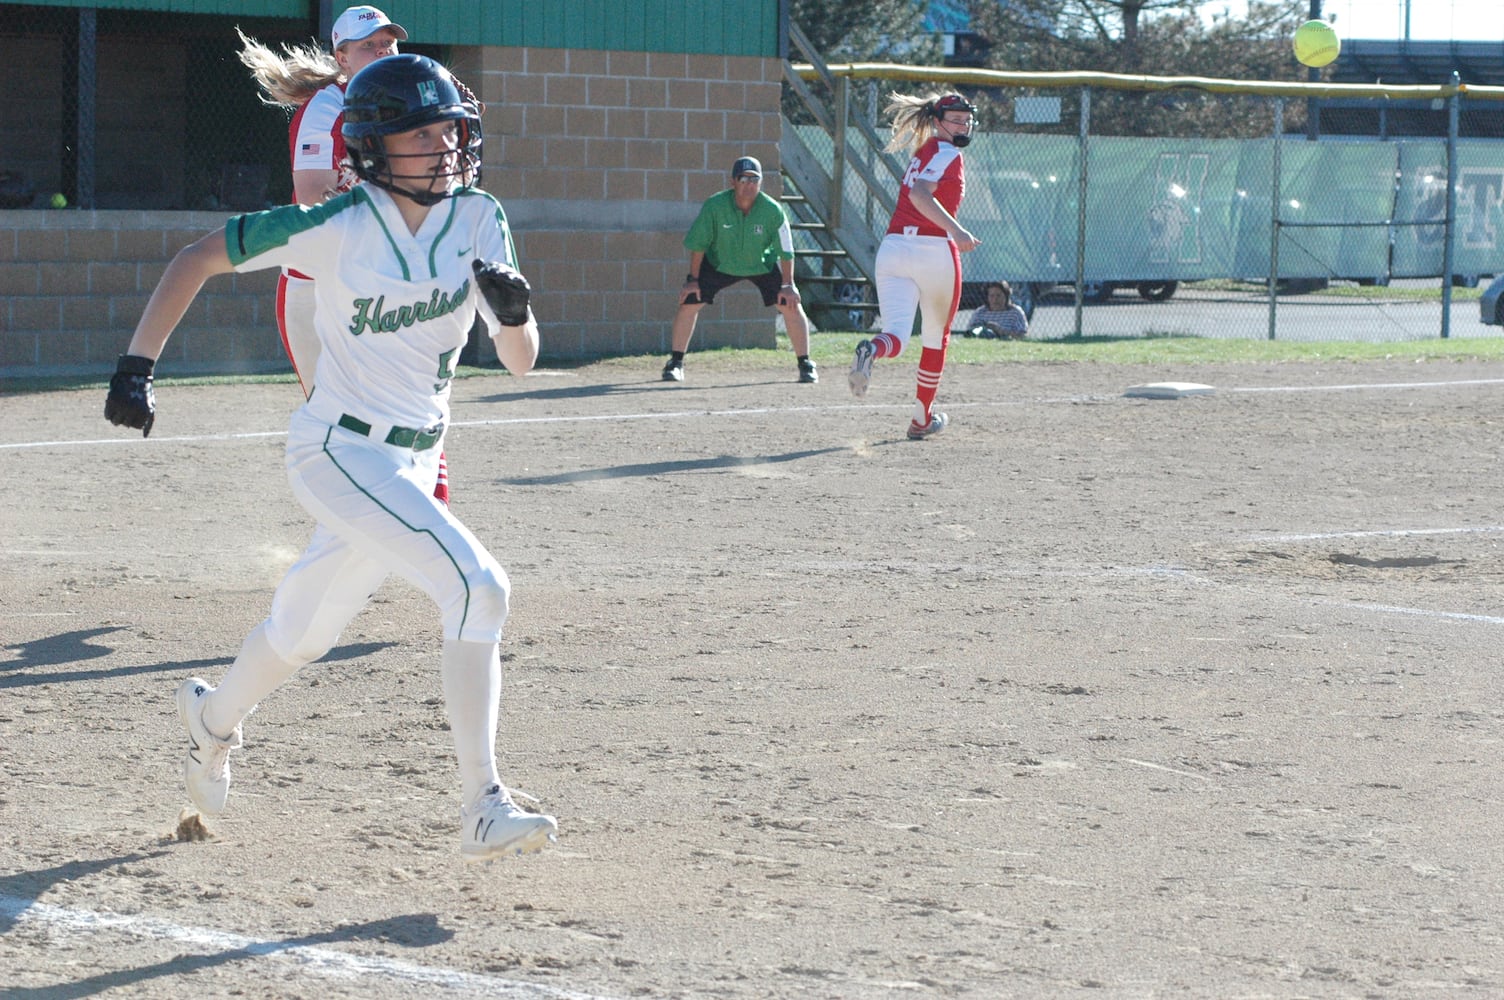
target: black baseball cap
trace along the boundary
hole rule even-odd
[[[762,178],[762,167],[758,159],[748,156],[738,158],[734,163],[731,172],[733,180],[745,175],[752,175]]]

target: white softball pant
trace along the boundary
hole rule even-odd
[[[441,609],[444,638],[489,644],[499,641],[509,608],[509,578],[477,538],[433,497],[442,439],[419,451],[382,442],[390,428],[377,424],[364,435],[310,413],[311,404],[296,411],[290,422],[286,459],[289,481],[296,498],[319,522],[309,546],[276,589],[266,634],[274,652],[289,663],[308,663],[324,655],[389,574],[396,574],[425,592]]]
[[[947,238],[915,235],[886,234],[880,244],[875,263],[875,286],[884,332],[896,338],[906,347],[912,333],[916,311],[919,315],[922,347],[939,350],[946,342],[960,297],[961,273],[959,254],[954,243]]]

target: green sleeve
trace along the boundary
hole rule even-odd
[[[352,191],[317,206],[308,207],[292,204],[230,218],[225,226],[226,250],[232,265],[238,267],[255,257],[286,245],[295,235],[316,227],[329,218],[357,204],[357,193]]]

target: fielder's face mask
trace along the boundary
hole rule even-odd
[[[946,94],[932,103],[930,113],[944,126],[951,143],[958,148],[964,148],[971,140],[975,126],[976,106],[964,99],[960,94]],[[964,122],[951,121],[946,118],[947,113],[968,115]]]

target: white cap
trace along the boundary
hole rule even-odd
[[[342,13],[335,22],[332,31],[332,48],[337,50],[344,43],[362,40],[383,28],[390,28],[400,42],[408,39],[408,33],[404,28],[390,21],[385,13],[373,6],[353,6]]]

